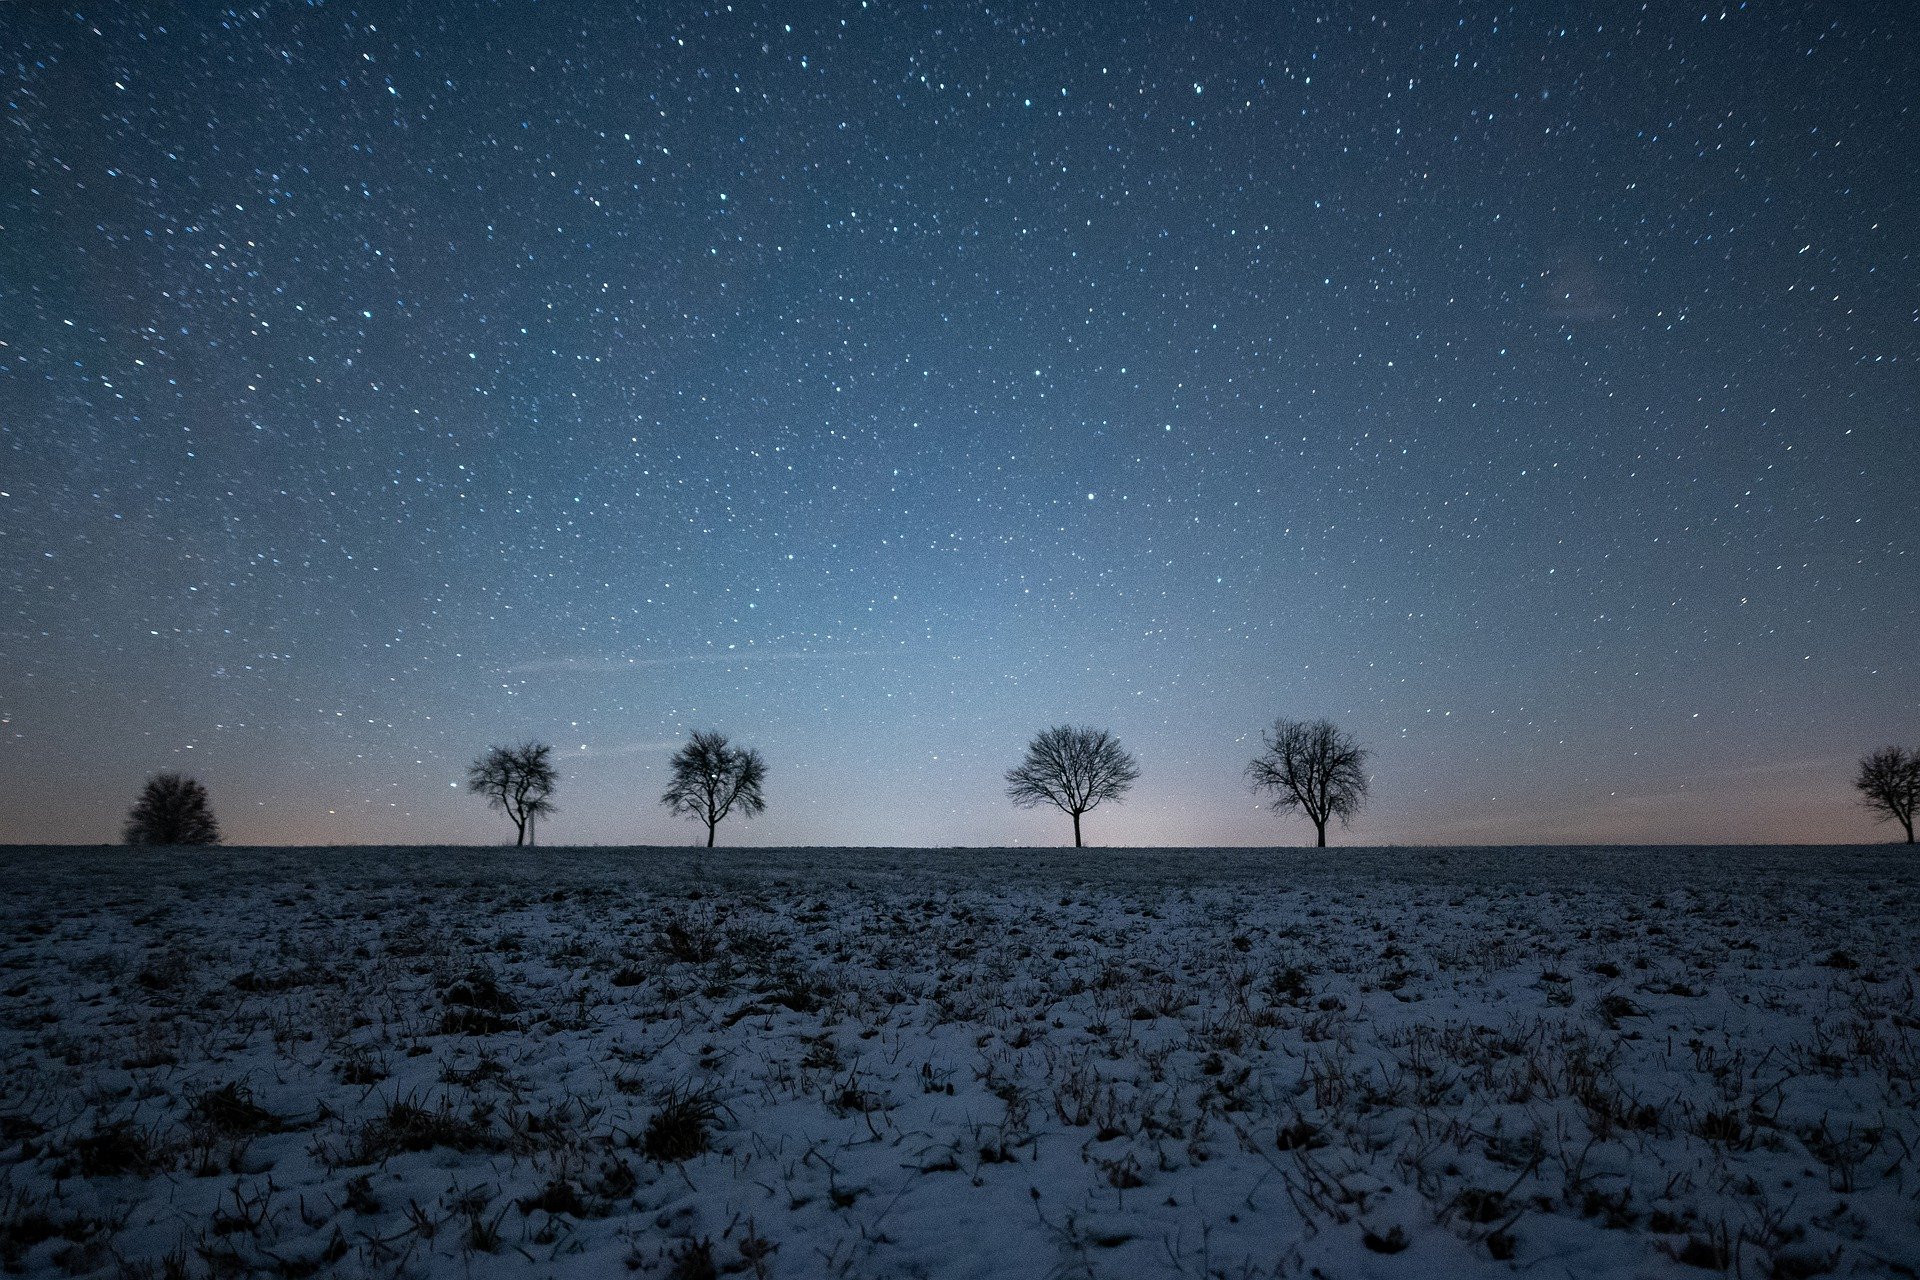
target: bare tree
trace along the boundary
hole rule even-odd
[[[1022,809],[1050,803],[1073,818],[1075,847],[1082,847],[1081,816],[1106,800],[1119,801],[1140,774],[1137,762],[1108,730],[1058,725],[1043,731],[1030,742],[1024,762],[1005,773],[1008,796]]]
[[[745,816],[753,817],[766,809],[762,790],[766,772],[765,760],[753,749],[732,747],[723,733],[699,730],[671,757],[672,778],[660,801],[675,815],[691,817],[706,823],[708,848],[713,847],[718,823],[736,808]]]
[[[220,843],[220,834],[206,789],[192,777],[168,772],[149,779],[129,814],[123,829],[123,842],[131,846],[160,845],[212,845]]]
[[[1908,752],[1896,745],[1876,750],[1861,759],[1854,785],[1861,794],[1861,803],[1877,815],[1876,821],[1896,820],[1904,827],[1907,843],[1915,843],[1914,822],[1916,810],[1920,805],[1920,752]]]
[[[530,740],[517,746],[492,746],[472,763],[468,772],[469,791],[486,798],[490,807],[504,811],[517,828],[516,846],[524,845],[537,819],[557,812],[557,806],[551,798],[557,787],[557,773],[550,759],[551,745]]]
[[[1337,816],[1344,827],[1367,800],[1370,784],[1364,768],[1370,752],[1327,720],[1309,722],[1281,719],[1263,736],[1264,750],[1247,765],[1247,773],[1255,791],[1271,791],[1276,812],[1302,812],[1316,825],[1317,847],[1325,847],[1327,822]]]

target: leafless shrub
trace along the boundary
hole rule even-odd
[[[69,1155],[63,1166],[87,1178],[130,1176],[149,1176],[170,1166],[175,1146],[158,1127],[141,1125],[130,1119],[122,1119],[99,1127],[74,1141]]]
[[[193,1120],[223,1135],[236,1136],[251,1136],[279,1131],[283,1126],[282,1118],[255,1102],[250,1088],[243,1082],[235,1081],[203,1091],[193,1101],[190,1113]]]
[[[419,1152],[442,1146],[464,1154],[502,1150],[501,1140],[488,1126],[455,1113],[450,1101],[443,1098],[437,1105],[424,1103],[412,1095],[390,1098],[385,1110],[363,1122],[350,1136],[346,1164],[361,1165],[380,1162],[402,1153]]]
[[[662,1163],[680,1163],[703,1154],[710,1146],[710,1130],[721,1108],[709,1090],[676,1087],[665,1095],[648,1120],[640,1142],[640,1149],[647,1158]]]
[[[656,949],[669,958],[692,964],[704,964],[713,960],[719,952],[723,935],[715,925],[711,913],[700,915],[668,915],[657,930],[654,941]]]

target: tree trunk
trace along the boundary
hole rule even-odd
[[[1075,811],[1072,815],[1074,825],[1075,843],[1076,848],[1084,847],[1081,832],[1080,820],[1081,814]]]
[[[1325,830],[1325,823],[1316,824],[1317,836],[1317,847],[1323,848],[1326,847]]]
[[[524,846],[526,834],[526,825],[524,821],[517,821],[517,832],[516,847]]]
[[[715,844],[715,831],[717,824],[709,822],[708,827],[708,833],[707,848],[713,848]]]

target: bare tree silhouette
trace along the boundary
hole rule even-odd
[[[551,745],[530,740],[517,746],[492,745],[468,767],[468,790],[486,798],[490,807],[504,811],[517,829],[516,847],[524,845],[536,820],[558,811],[551,797],[557,786],[557,774],[550,760]]]
[[[1920,805],[1920,752],[1908,752],[1896,745],[1876,750],[1861,759],[1854,785],[1861,794],[1861,804],[1878,815],[1876,821],[1897,821],[1904,827],[1907,843],[1915,843],[1914,822],[1916,810]]]
[[[732,747],[723,733],[699,730],[671,757],[672,778],[660,801],[675,815],[691,817],[706,823],[708,848],[714,847],[717,824],[736,809],[749,818],[765,810],[762,788],[767,770],[763,758],[753,749]]]
[[[1108,730],[1087,727],[1057,726],[1042,731],[1030,742],[1024,761],[1006,773],[1007,793],[1017,807],[1028,808],[1050,803],[1073,817],[1075,847],[1083,847],[1081,816],[1106,800],[1119,801],[1140,774],[1137,762]]]
[[[1371,787],[1364,768],[1370,752],[1327,720],[1309,722],[1281,719],[1263,736],[1264,750],[1247,765],[1247,773],[1255,791],[1271,791],[1276,812],[1302,811],[1316,826],[1318,848],[1326,845],[1326,826],[1330,818],[1338,817],[1344,826],[1366,801]]]
[[[212,812],[207,791],[198,781],[186,775],[167,773],[149,779],[129,814],[123,829],[123,843],[132,846],[161,845],[214,845],[220,842],[220,832]]]

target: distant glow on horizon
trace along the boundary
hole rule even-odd
[[[1330,717],[1373,750],[1374,800],[1336,844],[1885,841],[1847,784],[1861,753],[1920,739],[1920,257],[1911,241],[1915,24],[1898,6],[1645,11],[1579,28],[1509,7],[1399,8],[1389,20],[1061,9],[1054,17],[856,7],[825,17],[668,5],[554,25],[537,13],[272,9],[243,21],[137,2],[104,15],[11,5],[0,19],[14,56],[0,225],[17,251],[0,339],[0,543],[7,564],[0,736],[18,802],[0,810],[0,842],[113,841],[144,777],[181,769],[204,781],[229,843],[499,843],[512,833],[461,781],[490,742],[551,741],[562,779],[542,843],[689,843],[702,834],[657,803],[673,744],[715,726],[768,758],[767,814],[721,824],[721,844],[1070,844],[1065,815],[1013,809],[1000,781],[1035,731],[1057,722],[1109,726],[1142,764],[1134,792],[1086,817],[1090,845],[1311,844],[1311,826],[1263,808],[1241,774],[1274,716]]]

